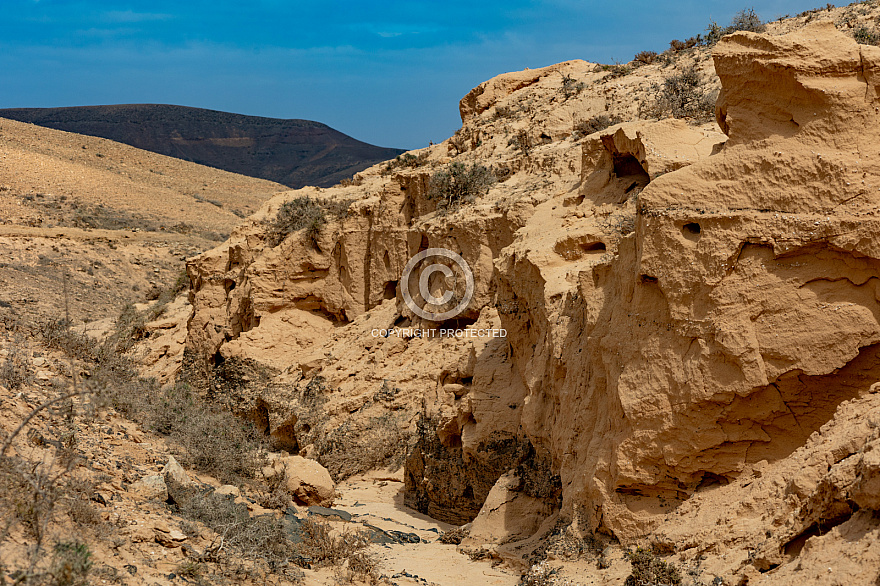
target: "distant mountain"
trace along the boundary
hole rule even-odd
[[[400,149],[378,147],[354,139],[322,123],[307,120],[264,118],[189,107],[169,105],[140,104],[51,108],[30,108],[0,109],[0,117],[65,131],[105,138],[157,153],[249,176],[266,179],[295,188],[310,185],[325,187],[333,185],[378,162],[393,158],[404,151]]]

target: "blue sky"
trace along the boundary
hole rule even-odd
[[[123,103],[169,103],[264,116],[318,120],[356,138],[382,146],[417,148],[446,139],[460,126],[457,101],[479,82],[503,72],[539,67],[574,58],[600,62],[627,61],[639,50],[663,51],[672,38],[687,38],[703,31],[711,19],[725,25],[743,5],[712,0],[605,2],[565,0],[402,1],[184,0],[116,1],[82,0],[0,0],[0,107],[43,107]],[[818,0],[766,0],[751,3],[764,20],[817,7]]]

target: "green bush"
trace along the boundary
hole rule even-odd
[[[853,32],[853,37],[857,43],[867,45],[880,45],[880,34],[875,30],[873,31],[863,26]]]
[[[55,545],[50,571],[54,583],[58,586],[84,586],[88,584],[88,574],[92,566],[91,553],[87,545],[77,541],[70,542],[60,542]]]
[[[300,196],[281,205],[277,214],[271,226],[272,243],[276,245],[283,241],[288,235],[296,232],[303,231],[303,235],[315,245],[321,230],[326,222],[326,210],[321,203],[307,196]]]
[[[494,175],[490,169],[477,163],[473,163],[470,167],[458,162],[452,162],[446,170],[437,172],[430,177],[427,195],[428,199],[436,200],[438,209],[443,213],[454,210],[462,205],[474,202],[477,198],[486,194],[491,186],[496,180]]]

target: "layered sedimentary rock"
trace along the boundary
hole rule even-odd
[[[252,360],[272,382],[255,384],[251,374],[226,389],[230,402],[276,438],[324,463],[336,480],[371,465],[400,464],[407,455],[407,503],[456,523],[473,519],[491,491],[494,501],[515,502],[531,531],[556,512],[628,542],[663,527],[685,542],[698,530],[681,524],[689,505],[714,486],[728,491],[759,471],[795,488],[767,494],[763,513],[786,501],[785,515],[801,515],[825,475],[804,451],[848,426],[854,404],[875,410],[870,387],[880,379],[880,232],[876,212],[880,189],[877,71],[880,49],[856,44],[829,25],[819,24],[785,36],[739,33],[723,38],[712,55],[722,86],[717,108],[717,125],[693,126],[679,120],[625,122],[580,138],[571,125],[613,104],[608,94],[566,95],[569,76],[592,83],[602,76],[583,61],[498,77],[462,99],[463,129],[447,142],[427,150],[416,168],[372,168],[352,187],[294,192],[272,200],[222,246],[189,263],[194,313],[189,325],[188,349],[216,367]],[[507,338],[463,339],[374,334],[395,327],[440,327],[420,320],[402,302],[399,279],[409,257],[433,246],[455,250],[473,267],[477,291],[468,309],[451,325],[504,328]],[[764,570],[785,561],[779,550],[823,520],[854,515],[847,499],[871,510],[877,468],[867,427],[834,465],[852,456],[838,490],[806,526],[782,519],[789,533],[764,544]],[[500,181],[474,205],[441,215],[426,192],[429,176],[452,161],[479,162],[493,168]],[[295,233],[273,247],[269,223],[283,201],[300,195],[353,200],[349,213],[325,226],[315,243]],[[818,478],[797,480],[794,463],[809,460]],[[484,510],[482,528],[499,513]],[[358,463],[339,454],[353,450]]]

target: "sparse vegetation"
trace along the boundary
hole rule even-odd
[[[652,64],[657,58],[657,52],[645,50],[640,52],[635,55],[634,60],[636,63],[644,65]]]
[[[335,532],[327,522],[308,517],[299,524],[301,539],[298,549],[301,556],[309,565],[323,566],[332,565],[340,567],[340,575],[344,582],[365,581],[375,585],[380,581],[375,562],[365,551],[370,542],[367,533],[362,531],[344,531]]]
[[[326,212],[322,204],[308,196],[300,196],[281,205],[275,218],[271,225],[271,234],[273,245],[279,244],[290,234],[301,231],[306,239],[316,244],[322,228],[326,223]]]
[[[0,384],[11,390],[17,390],[30,383],[33,379],[33,365],[27,353],[21,350],[20,341],[14,344],[0,364]]]
[[[337,482],[356,474],[384,466],[399,467],[403,462],[409,449],[409,437],[403,432],[401,423],[389,411],[379,416],[361,419],[348,419],[340,426],[330,431],[320,438],[317,444],[319,454],[318,461],[327,468],[333,478]]]
[[[531,137],[527,129],[521,129],[512,137],[508,140],[508,146],[513,146],[515,149],[520,151],[524,156],[529,157],[533,144]]]
[[[706,91],[706,85],[699,72],[692,66],[682,71],[664,78],[662,86],[654,86],[658,94],[651,113],[657,117],[672,116],[676,118],[689,118],[698,121],[705,121],[711,119],[714,115],[714,96]]]
[[[425,150],[416,155],[409,153],[405,153],[388,162],[383,170],[383,174],[387,174],[398,168],[406,168],[413,169],[422,166],[427,160],[429,152]]]
[[[439,539],[441,543],[447,544],[460,545],[463,539],[469,535],[469,531],[465,525],[442,533]]]
[[[632,571],[625,581],[623,586],[679,586],[682,582],[681,575],[675,566],[662,560],[651,552],[642,548],[638,548],[634,551],[627,551],[625,555],[632,565]]]
[[[272,515],[250,517],[246,505],[234,502],[231,498],[211,492],[206,493],[193,489],[175,496],[178,513],[187,519],[201,523],[213,530],[219,537],[208,550],[211,555],[219,555],[226,547],[237,554],[253,560],[262,560],[274,566],[285,562],[295,555],[295,545],[287,538],[283,521]]]
[[[574,124],[572,133],[574,138],[578,139],[600,131],[620,122],[620,120],[604,114],[599,114],[588,119],[579,121]]]
[[[437,201],[437,208],[443,213],[453,211],[463,205],[474,202],[477,198],[486,194],[491,186],[496,180],[494,175],[490,169],[475,162],[469,167],[462,163],[453,162],[445,170],[437,172],[430,177],[427,195],[428,199]]]
[[[289,235],[295,232],[301,232],[305,238],[317,248],[319,235],[327,221],[328,213],[339,219],[344,218],[347,214],[352,201],[346,200],[333,200],[319,201],[307,196],[300,196],[281,205],[275,218],[269,225],[269,239],[273,246],[277,246]]]
[[[712,46],[718,42],[723,36],[740,31],[756,32],[760,33],[766,31],[766,26],[752,7],[740,11],[736,14],[728,26],[722,27],[714,22],[711,22],[704,37],[696,37],[701,45],[708,46]]]
[[[363,178],[360,174],[356,174],[351,178],[347,178],[340,180],[338,185],[342,187],[359,186],[363,184]]]
[[[141,407],[146,424],[155,431],[169,437],[184,450],[180,460],[185,464],[209,473],[227,483],[237,483],[246,478],[253,478],[256,472],[263,464],[263,452],[259,434],[252,423],[244,421],[201,398],[192,387],[184,383],[179,383],[161,393],[147,405]]]
[[[55,586],[84,586],[88,584],[88,575],[92,565],[90,549],[87,545],[78,541],[63,541],[55,544],[54,551],[49,572]]]
[[[190,386],[183,382],[161,390],[155,382],[139,376],[133,362],[125,353],[130,345],[125,343],[126,336],[138,336],[136,324],[141,324],[145,318],[132,308],[124,310],[124,319],[117,320],[117,329],[102,343],[74,331],[61,319],[44,324],[42,331],[44,341],[50,347],[62,350],[69,356],[87,362],[90,374],[84,383],[100,403],[108,403],[145,427],[172,439],[183,448],[182,462],[229,482],[252,477],[262,464],[260,437],[250,422],[245,422],[203,398]]]
[[[568,99],[580,93],[585,88],[585,84],[576,80],[569,75],[563,73],[562,92],[564,97]]]
[[[857,43],[867,45],[880,45],[880,33],[878,33],[876,29],[869,29],[863,26],[853,31],[853,38]]]

